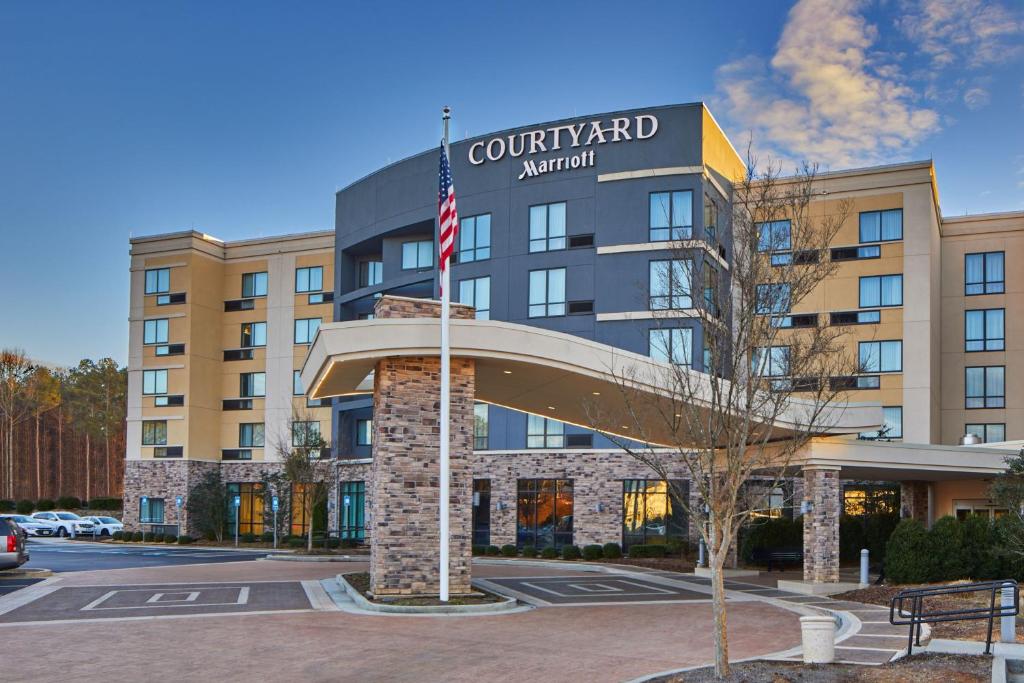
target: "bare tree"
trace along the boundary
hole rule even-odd
[[[24,352],[17,349],[1,349],[0,354],[0,415],[3,437],[0,447],[0,476],[3,494],[7,497],[13,497],[15,492],[16,464],[17,460],[15,452],[15,430],[19,424],[29,419],[32,415],[32,405],[29,395],[29,384],[34,368]]]
[[[785,178],[771,165],[760,173],[751,158],[747,176],[732,187],[732,198],[705,199],[706,235],[692,235],[668,199],[663,223],[669,258],[651,263],[649,303],[656,322],[650,341],[651,355],[662,362],[643,370],[615,371],[623,414],[611,415],[595,402],[588,407],[594,425],[621,424],[630,439],[614,437],[618,445],[664,480],[686,476],[700,499],[695,503],[674,486],[669,487],[674,503],[685,511],[706,545],[712,580],[716,676],[723,677],[730,673],[723,571],[741,525],[765,508],[766,497],[783,482],[793,455],[826,427],[857,368],[841,339],[845,329],[817,319],[823,282],[836,271],[828,249],[850,212],[849,201],[828,200],[819,192],[815,168],[805,165],[795,176]]]
[[[44,415],[58,406],[61,400],[60,383],[58,379],[48,368],[40,366],[35,368],[28,380],[27,385],[30,406],[35,422],[35,491],[37,500],[43,496],[41,444],[41,423]]]
[[[288,434],[280,437],[275,447],[282,462],[285,477],[293,486],[293,498],[299,492],[301,501],[290,500],[292,513],[301,510],[304,522],[308,525],[307,542],[307,552],[312,552],[313,540],[313,517],[316,510],[327,502],[330,493],[336,484],[337,470],[334,462],[329,456],[329,445],[320,432],[320,423],[307,413],[296,411],[288,423]]]

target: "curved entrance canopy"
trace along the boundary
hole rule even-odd
[[[640,410],[639,420],[648,427],[645,440],[655,445],[678,446],[680,441],[662,416],[680,396],[672,390],[672,367],[647,357],[576,336],[523,325],[496,321],[452,319],[451,324],[451,355],[476,360],[476,400],[571,423],[626,438],[634,438],[636,420],[622,417]],[[396,318],[323,324],[304,363],[301,378],[310,399],[373,393],[372,376],[377,360],[392,356],[439,356],[440,321],[435,318]],[[852,434],[878,429],[883,420],[880,404],[838,404],[817,419],[820,435]],[[772,438],[783,439],[800,427],[811,405],[794,399],[772,426]],[[698,408],[702,402],[700,387],[711,388],[704,374],[693,372]],[[623,378],[629,378],[629,391],[643,400],[626,401]],[[651,419],[644,419],[643,411],[649,412]]]

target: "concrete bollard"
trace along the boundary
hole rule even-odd
[[[703,538],[699,538],[699,542],[697,567],[707,567],[706,558],[706,548],[705,543]]]
[[[1000,616],[1000,641],[1006,643],[1012,643],[1016,642],[1016,616],[1012,615]],[[1014,609],[1014,589],[1012,585],[1004,585],[1001,589],[1001,607],[1010,610]]]
[[[860,553],[860,579],[859,583],[863,586],[869,585],[869,549],[862,549]]]
[[[807,664],[818,664],[833,663],[835,656],[835,619],[830,616],[806,616],[800,618],[802,637],[803,661]]]

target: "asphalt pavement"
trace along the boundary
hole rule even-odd
[[[210,563],[249,561],[266,556],[267,550],[238,550],[191,546],[143,546],[60,539],[33,539],[29,540],[30,561],[23,566],[27,568],[43,568],[58,572],[71,572],[110,569],[117,569]]]

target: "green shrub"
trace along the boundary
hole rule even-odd
[[[139,542],[143,541],[144,537],[144,533],[141,531],[136,531],[132,533],[131,540],[135,542]]]
[[[481,556],[485,555],[487,546],[483,545],[472,545],[472,556]]]
[[[506,544],[500,547],[501,555],[507,557],[517,557],[517,547],[513,544]]]
[[[899,521],[898,513],[886,514],[844,515],[840,517],[840,559],[844,562],[859,562],[861,549],[868,549],[872,564],[884,561],[887,542]]]
[[[261,535],[261,541],[265,543],[272,543],[274,539],[274,535],[273,531],[264,531]]]
[[[111,511],[123,509],[123,499],[116,497],[96,497],[87,502],[89,509]]]
[[[16,506],[16,510],[18,514],[29,515],[34,511],[34,502],[26,499],[22,499],[17,502]]]
[[[537,557],[538,553],[537,548],[533,545],[524,545],[522,552],[522,556],[525,558],[533,558]]]
[[[567,545],[562,548],[561,558],[565,560],[576,560],[581,559],[582,555],[580,548],[575,545]]]
[[[689,544],[688,540],[680,538],[668,538],[665,544],[667,556],[683,558],[689,550]]]
[[[209,541],[213,541],[217,540],[216,532],[211,530],[207,530],[202,532],[204,540]]]
[[[802,548],[803,542],[803,527],[802,516],[792,520],[785,517],[777,518],[763,518],[752,522],[742,529],[740,536],[740,556],[744,562],[752,562],[754,553],[757,549],[772,548]],[[632,548],[630,552],[632,557]]]
[[[621,546],[617,543],[611,542],[604,544],[602,550],[603,556],[607,559],[618,559],[622,557],[622,551]]]
[[[999,578],[1013,578],[1019,581],[1024,581],[1024,555],[1020,551],[1024,537],[1024,527],[1019,516],[1015,514],[1005,514],[996,520],[993,531],[994,538],[992,558],[998,563]]]
[[[165,534],[163,537],[163,542],[168,544],[177,542],[177,535],[171,534]]]
[[[123,531],[114,531],[111,537],[113,541],[114,540],[119,541],[123,539],[124,533]]]
[[[996,528],[987,516],[972,515],[962,522],[962,550],[970,565],[969,577],[978,580],[993,580],[1002,578],[1000,562],[1000,549],[996,533]]]
[[[922,583],[930,581],[935,574],[935,559],[930,555],[932,548],[928,532],[918,520],[906,519],[899,523],[890,538],[886,548],[885,576],[888,581],[895,583]]]
[[[601,545],[593,544],[583,546],[582,551],[582,556],[584,560],[591,561],[603,559],[603,550]]]
[[[549,546],[544,548],[539,555],[544,559],[558,559],[558,551],[553,547]]]
[[[489,556],[500,556],[501,552],[499,547],[494,545],[488,545],[485,552]]]
[[[55,509],[55,502],[51,499],[47,499],[39,499],[36,503],[37,510],[44,511],[49,511]]]
[[[57,506],[62,509],[69,510],[77,509],[81,508],[81,500],[74,496],[60,496],[57,500]]]
[[[305,548],[307,545],[307,540],[301,537],[291,537],[288,542],[288,546],[292,548]]]
[[[239,535],[240,542],[245,543],[252,543],[256,542],[256,536],[252,533],[248,532]]]
[[[16,505],[15,501],[5,499],[0,501],[0,513],[8,513],[16,511]]]
[[[973,562],[971,558],[966,557],[963,545],[963,531],[962,524],[957,518],[950,516],[944,516],[935,522],[928,532],[929,543],[931,550],[929,554],[933,561],[933,570],[929,580],[934,581],[950,581],[969,578],[973,567]]]
[[[194,543],[195,539],[191,536],[186,534],[187,535],[179,535],[176,542],[180,545],[185,545]]]
[[[664,545],[658,544],[637,544],[630,547],[628,552],[630,558],[664,558],[666,555],[666,549]]]

